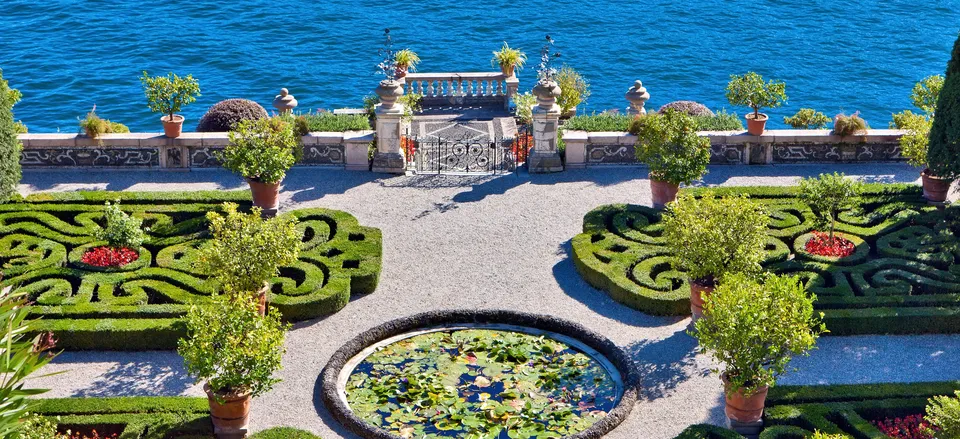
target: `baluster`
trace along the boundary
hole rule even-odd
[[[486,90],[485,95],[488,96],[493,96],[493,92],[494,86],[493,81],[489,80],[486,80]]]
[[[434,96],[435,89],[434,88],[434,81],[432,80],[428,80],[427,82],[428,88],[426,93],[424,94],[427,96]]]
[[[445,82],[447,83],[445,96],[449,96],[453,95],[455,90],[456,90],[455,85],[455,83],[450,79],[449,79]]]
[[[416,93],[421,95],[424,93],[423,90],[423,81],[418,80],[417,82],[416,80]]]
[[[474,83],[474,80],[470,79],[468,83],[469,85],[469,95],[472,96],[477,96],[477,91],[476,93],[477,88]]]
[[[498,80],[496,80],[496,88],[495,95],[497,96],[501,96],[504,94],[502,81]]]

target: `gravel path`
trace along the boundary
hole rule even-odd
[[[719,378],[709,374],[710,361],[692,353],[697,342],[685,333],[689,319],[651,317],[616,303],[581,280],[568,256],[571,238],[580,231],[583,214],[603,203],[649,203],[647,174],[638,168],[596,168],[551,175],[512,175],[497,177],[390,177],[368,173],[320,169],[297,169],[289,174],[282,197],[282,209],[322,206],[352,212],[362,224],[383,229],[384,261],[380,286],[374,294],[354,299],[344,310],[327,318],[301,323],[289,334],[281,385],[253,403],[252,428],[256,430],[284,424],[314,431],[326,438],[353,437],[332,420],[319,401],[317,377],[331,354],[350,337],[381,322],[425,310],[452,308],[502,308],[549,314],[576,321],[603,334],[630,352],[644,372],[644,398],[628,420],[607,437],[614,438],[672,438],[689,424],[725,422]],[[825,337],[812,355],[794,362],[801,371],[781,381],[790,384],[845,383],[960,379],[960,336],[901,336]],[[173,352],[115,353],[64,353],[46,371],[69,370],[67,374],[34,380],[33,385],[54,389],[46,396],[70,396],[203,394],[184,374],[180,360]],[[243,181],[222,171],[182,172],[112,172],[33,171],[25,173],[23,192],[88,189],[131,190],[243,189]],[[874,164],[835,166],[742,166],[712,167],[705,185],[790,185],[799,177],[837,170],[875,182],[916,182],[917,171],[904,165]]]

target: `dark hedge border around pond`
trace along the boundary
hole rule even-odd
[[[0,206],[0,268],[5,274],[0,286],[10,285],[31,295],[31,315],[39,319],[34,330],[54,332],[60,349],[139,350],[173,349],[184,332],[180,319],[193,303],[202,303],[213,293],[213,287],[196,268],[197,247],[209,237],[205,213],[220,210],[223,202],[235,202],[245,209],[250,207],[250,191],[156,192],[97,192],[41,193]],[[378,283],[381,269],[382,241],[380,229],[361,226],[355,217],[343,211],[312,208],[281,213],[298,218],[304,242],[299,261],[282,269],[269,295],[270,305],[279,309],[287,321],[299,321],[332,314],[347,305],[352,295],[373,293]],[[86,269],[69,256],[72,250],[97,241],[94,235],[106,202],[120,199],[122,210],[142,218],[149,229],[142,250],[153,257],[141,259],[150,265],[130,271],[108,272]]]
[[[389,338],[418,330],[458,324],[505,324],[552,332],[572,338],[599,352],[619,371],[623,380],[624,390],[619,403],[602,419],[584,431],[567,437],[571,439],[596,439],[611,431],[627,418],[637,401],[640,382],[640,376],[629,356],[607,338],[579,324],[551,316],[503,310],[447,310],[422,313],[384,323],[360,334],[336,351],[320,375],[321,396],[324,404],[336,420],[358,435],[366,439],[399,439],[401,438],[366,422],[354,414],[345,401],[341,401],[337,387],[338,377],[347,363],[367,347]]]
[[[866,184],[861,213],[844,212],[839,215],[837,231],[862,238],[861,251],[866,253],[862,259],[848,258],[838,261],[809,257],[793,249],[799,238],[814,229],[815,216],[810,207],[797,198],[797,187],[733,187],[683,190],[695,194],[708,190],[718,194],[746,194],[763,204],[771,215],[765,267],[773,272],[801,275],[818,298],[814,306],[825,314],[824,320],[831,335],[875,334],[958,333],[960,328],[960,241],[946,233],[936,235],[948,219],[960,225],[960,205],[941,210],[926,204],[919,186],[902,184]],[[629,307],[654,315],[689,315],[689,287],[685,274],[671,267],[673,255],[662,237],[661,212],[644,206],[618,204],[599,206],[584,217],[583,232],[572,239],[572,259],[578,271],[587,282]]]

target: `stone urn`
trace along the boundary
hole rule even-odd
[[[532,91],[537,100],[539,106],[542,110],[547,111],[554,110],[556,105],[556,99],[561,95],[561,88],[553,79],[539,81]]]
[[[297,107],[298,103],[294,96],[289,94],[288,89],[282,88],[279,95],[276,96],[273,102],[273,107],[276,108],[279,114],[283,115],[292,113],[293,109]]]
[[[380,82],[379,86],[373,91],[379,96],[382,108],[388,110],[393,108],[398,98],[404,94],[403,85],[401,81],[388,79]]]
[[[650,95],[640,80],[637,80],[632,87],[630,87],[624,97],[629,101],[630,105],[628,112],[632,114],[642,115],[646,114],[645,103],[649,100]]]

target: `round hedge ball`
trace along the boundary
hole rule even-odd
[[[676,101],[663,105],[657,112],[661,114],[665,113],[667,109],[672,108],[682,112],[684,112],[691,116],[712,116],[715,114],[706,106],[694,101],[686,101],[682,100],[680,101]]]
[[[268,114],[264,107],[257,103],[251,100],[241,99],[227,99],[212,106],[200,120],[197,127],[197,132],[225,132],[230,131],[231,127],[238,122],[244,120],[254,120],[267,118]]]

